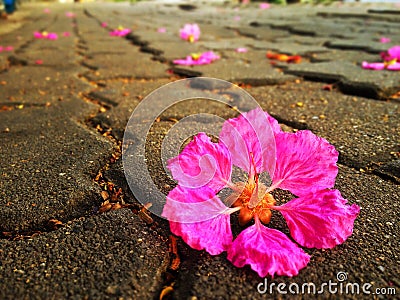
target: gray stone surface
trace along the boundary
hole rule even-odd
[[[345,92],[351,94],[360,95],[372,98],[381,99],[388,99],[400,89],[400,78],[396,72],[389,71],[375,72],[371,70],[364,70],[358,65],[346,61],[339,64],[336,62],[306,63],[295,65],[290,65],[286,71],[286,73],[300,76],[318,81],[333,82],[339,82],[340,88]]]
[[[399,183],[399,75],[394,72],[361,70],[362,60],[379,61],[378,52],[399,43],[398,9],[391,4],[334,3],[330,5],[273,5],[271,9],[260,10],[257,2],[246,5],[206,2],[171,3],[141,1],[133,5],[126,3],[24,4],[9,21],[18,20],[16,25],[0,19],[0,45],[14,45],[14,52],[0,53],[0,266],[0,299],[159,299],[162,293],[171,292],[165,299],[371,299],[370,295],[333,294],[303,295],[258,294],[257,285],[264,281],[248,267],[236,268],[222,255],[214,256],[192,249],[179,239],[177,246],[181,264],[176,264],[174,250],[170,247],[168,222],[153,215],[153,224],[147,224],[139,202],[144,201],[129,189],[120,156],[121,145],[129,117],[145,97],[160,86],[183,77],[202,75],[228,80],[243,87],[288,131],[308,129],[325,138],[339,150],[339,171],[336,186],[350,203],[357,203],[363,209],[355,222],[354,233],[344,244],[329,250],[304,249],[312,256],[310,264],[295,277],[266,277],[269,283],[313,283],[317,285],[336,280],[338,271],[347,272],[349,283],[369,283],[374,288],[396,288],[400,294],[398,245]],[[224,105],[199,99],[193,99],[173,106],[160,115],[146,136],[145,167],[129,170],[138,179],[133,186],[151,194],[154,186],[165,195],[175,185],[162,164],[161,155],[175,156],[184,141],[196,131],[219,132],[219,123],[196,119],[183,123],[182,118],[203,112],[226,119],[235,116],[237,111]],[[192,67],[174,66],[171,61],[199,51],[215,50],[222,58],[210,65]],[[202,30],[200,41],[192,44],[180,40],[178,33],[181,25],[197,22]],[[265,56],[267,50],[304,56],[300,64],[291,64],[269,60]],[[143,126],[136,124],[126,136],[135,154]],[[55,41],[33,39],[33,31],[56,31],[61,37]],[[110,37],[108,32],[120,25],[133,30],[127,37]],[[288,234],[288,228],[276,214],[271,226]],[[247,106],[244,100],[227,93],[231,106]],[[144,114],[160,108],[162,100],[144,108]],[[374,295],[374,299],[395,299],[397,295]],[[381,36],[393,38],[390,44],[378,43]],[[248,47],[248,53],[235,53],[237,47]],[[104,203],[106,189],[113,197]],[[159,27],[166,27],[167,33],[156,32]],[[42,12],[47,5],[51,10],[50,15]],[[75,18],[67,18],[67,11],[75,13]],[[178,98],[187,95],[181,91],[175,91]],[[71,37],[63,37],[62,32],[71,32]],[[115,209],[101,214],[108,207]],[[167,144],[161,153],[163,141]]]
[[[169,262],[167,240],[156,231],[147,226],[139,217],[127,209],[123,209],[98,216],[81,218],[73,223],[65,225],[57,231],[40,235],[34,239],[10,242],[5,240],[0,240],[1,246],[0,254],[1,262],[0,280],[1,284],[0,297],[4,299],[56,299],[122,299],[150,299],[157,296],[161,287],[162,275]]]
[[[86,214],[99,204],[100,189],[92,180],[106,159],[111,155],[113,146],[110,142],[82,124],[82,116],[95,112],[97,107],[85,103],[76,98],[60,103],[56,103],[49,106],[29,106],[25,104],[23,108],[4,112],[0,120],[1,157],[7,158],[0,161],[1,166],[0,197],[3,208],[0,213],[1,231],[13,232],[21,230],[43,229],[49,220],[54,218],[66,221]]]
[[[343,95],[336,90],[328,91],[323,89],[325,84],[301,82],[302,83],[292,83],[280,86],[252,88],[248,91],[259,101],[263,108],[279,119],[282,123],[296,128],[309,129],[327,139],[336,146],[340,154],[340,162],[359,169],[375,168],[380,165],[395,160],[394,154],[398,149],[398,133],[400,129],[399,111],[400,107],[398,103],[387,103],[365,98]]]

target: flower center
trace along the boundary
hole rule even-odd
[[[270,207],[275,205],[276,201],[270,193],[266,193],[267,187],[263,184],[258,182],[258,175],[256,175],[254,179],[250,177],[247,183],[240,182],[235,185],[240,189],[243,189],[232,206],[237,207],[241,207],[239,215],[239,224],[242,226],[249,222],[257,215],[262,223],[267,224],[270,222],[271,216],[271,212]],[[253,205],[254,201],[257,204]]]
[[[201,54],[202,53],[191,53],[191,56],[193,60],[198,60],[200,58]]]
[[[384,61],[385,68],[386,67],[394,64],[397,62],[397,59],[395,58],[390,60]]]
[[[270,207],[275,205],[276,201],[269,192],[273,190],[273,187],[268,188],[263,184],[259,182],[259,176],[257,172],[256,164],[252,153],[250,153],[250,170],[248,179],[246,183],[240,182],[236,184],[236,191],[241,191],[241,193],[236,192],[231,196],[236,196],[235,201],[233,204],[234,207],[241,207],[239,215],[239,224],[242,226],[249,223],[256,215],[262,223],[267,224],[269,223],[272,215]]]
[[[194,35],[189,35],[188,40],[189,42],[193,43],[194,41]]]

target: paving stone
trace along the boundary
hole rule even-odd
[[[6,69],[9,65],[8,59],[6,55],[3,54],[2,56],[0,53],[0,72]]]
[[[204,41],[213,40],[217,40],[233,38],[237,38],[239,36],[238,35],[235,31],[228,28],[223,27],[214,25],[215,24],[200,24],[201,34],[201,40],[206,40]]]
[[[310,57],[311,62],[326,62],[333,61],[331,62],[347,61],[354,64],[361,65],[362,61],[367,61],[372,62],[378,59],[376,54],[371,54],[366,52],[347,50],[332,49],[331,51],[323,53],[319,53],[313,54],[311,58]]]
[[[241,27],[237,29],[237,30],[240,34],[246,37],[250,37],[258,40],[269,41],[273,41],[279,38],[286,37],[290,36],[288,32],[283,30],[271,30],[270,28],[260,27]]]
[[[344,19],[346,18],[350,18],[354,19],[355,18],[362,19],[382,21],[386,21],[390,22],[397,23],[400,21],[400,17],[395,15],[370,14],[365,14],[361,12],[353,12],[349,13],[345,12],[320,12],[316,15],[323,17],[334,18],[340,18]]]
[[[201,48],[200,44],[194,43],[190,43],[182,41],[175,42],[151,42],[148,47],[154,51],[148,50],[149,53],[153,53],[156,56],[169,61],[176,59],[184,58],[192,53],[197,53],[202,52],[206,49]],[[160,54],[157,53],[158,50]]]
[[[321,63],[303,63],[289,66],[285,73],[321,81],[339,82],[341,86],[341,90],[346,93],[365,96],[377,99],[387,99],[399,90],[400,86],[400,80],[396,72],[384,71],[380,71],[365,70],[353,63],[345,62],[338,64],[335,62],[323,62]]]
[[[27,298],[36,299],[65,298],[74,299],[97,298],[151,299],[158,295],[163,280],[161,276],[169,262],[169,258],[166,237],[149,227],[136,215],[126,209],[122,209],[97,216],[89,217],[67,224],[57,231],[41,235],[32,240],[25,240],[14,242],[0,240],[1,247],[0,254],[1,261],[0,278],[2,285],[0,295],[2,299],[20,299]]]
[[[399,151],[396,136],[399,129],[400,120],[398,116],[400,107],[398,103],[384,102],[357,97],[342,95],[334,91],[323,91],[323,84],[301,82],[303,83],[292,83],[276,87],[260,87],[249,89],[250,93],[261,105],[266,110],[288,125],[301,129],[309,129],[319,135],[324,137],[337,148],[340,153],[340,162],[350,166],[366,169],[370,167],[374,168],[383,163],[393,161],[395,157],[390,153]]]
[[[400,182],[400,160],[396,160],[387,163],[380,166],[375,170],[376,174],[377,174],[384,178],[387,178],[399,184]],[[391,153],[396,154],[396,151]],[[398,153],[397,151],[397,155],[398,157]]]
[[[341,40],[332,40],[327,43],[326,44],[327,47],[336,49],[351,50],[360,50],[378,54],[387,50],[387,49],[391,47],[383,43],[380,43],[376,41],[368,41],[364,39],[366,38],[359,38],[361,39]]]
[[[259,41],[255,41],[252,45],[248,45],[256,49],[260,49],[265,50],[274,51],[287,54],[296,55],[310,55],[314,53],[321,53],[326,52],[329,50],[322,46],[306,45],[302,44],[290,43],[279,43]]]
[[[122,142],[122,140],[126,125],[135,108],[140,101],[149,94],[161,86],[170,82],[169,80],[158,80],[154,81],[141,81],[108,83],[104,88],[100,88],[91,92],[87,96],[92,99],[106,104],[111,104],[112,108],[102,113],[97,114],[91,121],[94,125],[100,124],[103,128],[112,128],[113,136]]]
[[[323,46],[329,39],[329,37],[319,37],[311,36],[293,35],[289,35],[291,36],[276,39],[275,42],[284,44],[291,43],[306,45],[310,45]]]
[[[251,63],[245,59],[237,60],[239,59],[222,58],[221,59],[209,65],[186,67],[180,65],[178,69],[174,67],[171,69],[178,74],[180,69],[199,72],[204,76],[223,79],[235,83],[244,83],[254,85],[258,85],[279,84],[287,81],[291,81],[295,80],[295,77],[282,74],[271,66],[266,59],[264,59]]]
[[[131,51],[123,55],[115,54],[109,54],[93,55],[90,58],[84,59],[84,63],[91,68],[96,70],[94,76],[90,77],[94,81],[102,79],[123,77],[130,78],[143,78],[147,79],[156,78],[164,78],[168,77],[167,71],[167,66],[158,62],[153,61],[150,55],[144,54],[133,47]]]
[[[111,154],[113,146],[107,139],[103,138],[93,131],[88,129],[76,119],[84,112],[85,116],[98,109],[93,105],[89,105],[75,98],[71,100],[43,108],[38,107],[18,109],[10,111],[1,112],[2,116],[0,120],[1,134],[1,157],[7,157],[7,160],[1,160],[1,204],[3,208],[0,213],[1,231],[36,230],[44,227],[50,219],[58,219],[64,222],[83,215],[88,215],[99,202],[100,196],[99,188],[92,180],[104,162]]]
[[[75,47],[73,37],[59,37],[60,41],[49,41],[44,45],[35,41],[31,43],[28,50],[24,50],[18,51],[18,53],[14,55],[17,59],[25,61],[30,65],[36,65],[58,67],[64,68],[68,67],[74,67],[76,62],[76,55],[74,49]],[[65,53],[61,49],[68,50],[69,48],[69,52]],[[65,41],[68,39],[70,41]]]
[[[55,69],[48,66],[34,65],[36,66],[15,66],[6,72],[0,75],[0,81],[4,82],[0,87],[1,94],[0,103],[5,106],[24,105],[46,105],[47,102],[52,103],[69,99],[72,95],[76,95],[80,92],[89,88],[89,85],[70,73],[64,72],[67,70],[77,74],[80,70],[82,72],[85,70],[77,66],[73,68],[67,67],[63,72],[62,68]],[[23,85],[18,84],[23,82]]]
[[[235,39],[223,39],[225,40],[207,42],[199,41],[198,44],[205,48],[209,49],[210,50],[234,50],[241,47],[246,47],[246,45],[251,45],[253,42],[253,40],[249,38],[237,38]]]

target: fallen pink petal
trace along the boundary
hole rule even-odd
[[[183,28],[180,29],[180,38],[187,41],[191,42],[195,42],[199,40],[201,32],[199,27],[198,25],[194,23],[195,24],[185,24]]]
[[[389,60],[395,59],[399,61],[400,61],[400,45],[395,45],[397,46],[394,46],[388,49],[387,53],[389,57]]]
[[[259,8],[263,10],[266,9],[268,9],[272,6],[268,3],[262,2],[264,3],[260,3],[259,6]]]
[[[310,260],[310,256],[294,243],[284,234],[277,230],[266,227],[256,217],[255,224],[242,231],[235,240],[228,251],[228,258],[235,266],[240,267],[248,265],[262,277],[269,275],[273,276],[276,274],[278,275],[293,276],[297,275],[300,269],[304,268]]]
[[[247,53],[248,51],[248,49],[243,47],[240,47],[235,50],[235,51],[239,53]]]
[[[42,32],[34,32],[34,37],[38,39],[45,39],[54,40],[58,39],[58,37],[57,33],[52,32],[48,32],[44,31]]]
[[[71,33],[69,32],[63,32],[63,36],[66,37],[70,37],[71,35]]]
[[[391,39],[386,37],[381,37],[379,41],[381,42],[379,43],[390,43],[391,41]]]
[[[397,45],[390,48],[385,52],[380,53],[381,59],[384,61],[380,62],[372,62],[372,63],[364,61],[362,62],[361,66],[363,69],[378,70],[382,70],[399,71],[400,69],[400,45]]]
[[[220,56],[216,54],[212,51],[207,51],[209,52],[199,53],[194,53],[188,56],[184,59],[179,59],[173,60],[173,63],[179,65],[185,65],[189,66],[196,65],[204,65],[209,64],[215,61],[216,60],[220,59]]]
[[[231,230],[229,214],[219,213],[211,218],[207,217],[204,221],[191,223],[170,221],[171,232],[178,236],[182,236],[189,246],[195,249],[200,250],[204,249],[212,255],[217,255],[228,249],[233,239]],[[199,190],[179,186],[169,193],[167,203],[163,210],[163,216],[171,220],[178,220],[183,217],[178,215],[186,213],[179,204],[183,204],[188,202],[192,204],[210,202],[210,197],[215,200],[221,211],[224,211],[226,208],[222,202],[215,195],[215,191],[205,186]],[[194,215],[202,215],[202,209],[198,209],[200,205],[195,208],[196,211]],[[183,215],[184,219],[188,217]]]
[[[102,22],[101,25],[101,27],[105,28],[106,27],[109,25],[105,22]]]
[[[241,19],[241,17],[239,16],[234,16],[234,20],[236,21],[240,21]]]
[[[311,257],[299,246],[313,248],[332,248],[345,242],[353,232],[354,222],[361,209],[355,204],[349,205],[337,189],[333,189],[338,171],[337,165],[338,153],[335,148],[324,139],[307,130],[301,130],[295,133],[283,132],[275,119],[260,109],[254,109],[235,118],[224,121],[218,143],[214,143],[203,133],[199,133],[183,150],[178,156],[169,160],[168,167],[178,184],[168,195],[162,215],[170,220],[171,231],[182,238],[186,243],[195,249],[204,249],[214,256],[227,250],[227,258],[237,267],[248,265],[261,277],[279,275],[294,276],[309,263]],[[295,242],[283,233],[266,226],[274,219],[273,210],[281,213],[288,225],[291,236]],[[255,224],[244,229],[236,238],[232,237],[229,215],[239,210],[238,221],[240,226],[244,226],[254,219]],[[246,182],[232,182],[231,175],[233,165],[249,174]],[[277,189],[286,190],[297,196],[288,202],[270,193]],[[269,186],[260,181],[259,174],[267,172],[272,180]],[[219,199],[218,192],[225,188],[233,190],[225,199]]]
[[[381,70],[385,69],[385,65],[382,61],[382,63],[377,62],[373,63],[368,63],[370,62],[363,61],[362,64],[362,68],[366,69],[377,70]]]
[[[161,27],[157,29],[157,32],[160,33],[164,33],[168,30],[165,29],[167,28]]]
[[[118,28],[110,32],[109,33],[110,37],[111,36],[123,37],[127,35],[132,31],[130,29],[122,27],[123,26],[119,26]]]
[[[65,13],[66,17],[71,18],[75,18],[76,16],[76,14],[72,12],[67,12]]]
[[[14,47],[12,46],[7,46],[3,48],[3,51],[8,52],[10,52],[14,50]],[[1,53],[1,49],[0,51]]]

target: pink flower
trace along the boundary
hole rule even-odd
[[[363,61],[362,64],[362,68],[365,69],[378,70],[382,70],[386,69],[389,70],[396,71],[400,70],[400,62],[387,62],[377,63],[379,62],[373,63],[369,63],[365,61]]]
[[[161,27],[157,29],[157,32],[160,33],[164,33],[168,30],[165,29],[167,28]]]
[[[43,63],[43,60],[39,59],[35,61],[35,64],[40,65],[44,64]]]
[[[234,20],[236,21],[240,21],[241,19],[241,17],[237,15],[238,16],[234,16]]]
[[[57,33],[52,32],[48,32],[44,31],[42,32],[34,32],[34,37],[38,39],[45,39],[54,40],[58,39],[58,37]]]
[[[235,51],[239,53],[247,53],[248,51],[248,49],[243,47],[240,47],[235,50]]]
[[[4,52],[10,52],[14,50],[14,47],[12,46],[4,46],[6,47],[0,46],[0,52],[6,51]]]
[[[65,13],[66,17],[71,18],[75,18],[76,16],[76,14],[72,12],[67,12]]]
[[[109,25],[105,22],[102,22],[101,25],[101,27],[105,28],[106,27]]]
[[[49,8],[44,8],[43,12],[48,14],[49,13],[51,12]]]
[[[386,37],[381,37],[379,41],[382,43],[390,43],[391,41],[391,39]]]
[[[388,49],[386,52],[382,52],[381,55],[383,62],[375,62],[371,63],[364,61],[363,61],[361,65],[363,69],[382,70],[387,69],[385,70],[398,71],[400,70],[400,46],[398,45]]]
[[[129,29],[125,28],[121,26],[118,27],[118,28],[110,32],[109,33],[110,36],[116,36],[123,37],[130,33],[132,31]]]
[[[181,59],[173,60],[174,65],[175,64],[192,66],[190,65],[202,65],[209,64],[218,59],[220,59],[220,56],[219,56],[212,51],[206,51],[208,52],[200,53],[193,53],[185,58],[186,59]]]
[[[180,35],[181,39],[186,40],[190,42],[194,42],[199,40],[200,34],[201,33],[200,30],[199,26],[196,24],[185,24],[183,28],[180,29]]]
[[[398,61],[400,61],[400,45],[396,45],[388,49],[387,54],[388,54],[386,59],[390,60],[395,59]]]
[[[272,6],[268,3],[260,3],[259,6],[260,9],[265,10],[263,9],[268,9]]]
[[[336,165],[339,153],[326,140],[315,135],[307,130],[290,133],[283,132],[276,120],[260,109],[255,109],[227,121],[223,124],[218,143],[213,143],[205,133],[199,133],[183,150],[180,155],[168,161],[168,167],[174,179],[178,181],[178,186],[168,194],[162,215],[170,221],[171,232],[181,237],[189,246],[199,250],[204,249],[214,256],[227,250],[227,258],[237,267],[248,265],[262,277],[278,275],[294,276],[309,263],[310,256],[280,231],[266,227],[272,218],[271,209],[280,212],[287,223],[292,238],[302,247],[317,248],[332,248],[342,243],[352,234],[354,221],[360,209],[356,204],[348,205],[338,190],[333,189],[338,169]],[[254,224],[246,228],[233,240],[230,221],[230,214],[239,210],[238,222],[242,227],[254,219]],[[298,197],[280,205],[271,193],[277,189],[287,190]],[[249,175],[247,181],[233,183],[231,178],[233,166],[239,167]],[[223,200],[216,194],[224,188],[232,188],[232,193]],[[259,173],[267,172],[271,181],[269,187],[261,182]]]
[[[63,36],[66,37],[70,37],[71,35],[71,33],[69,32],[63,32]]]

